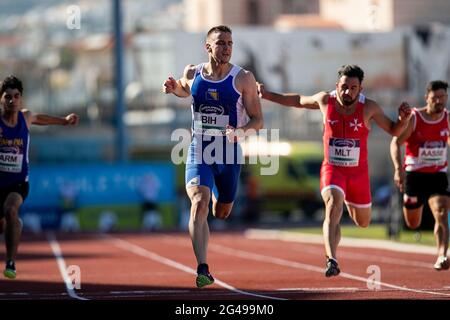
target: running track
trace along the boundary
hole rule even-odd
[[[137,299],[154,300],[237,300],[260,299],[269,300],[366,299],[450,299],[450,271],[438,272],[431,268],[436,258],[433,254],[402,252],[383,249],[342,246],[338,252],[342,275],[332,278],[324,278],[324,250],[322,244],[311,241],[288,241],[259,234],[255,237],[246,232],[236,232],[232,233],[213,231],[210,238],[209,263],[216,282],[213,286],[202,289],[195,288],[195,261],[188,233],[118,234],[61,234],[23,235],[17,263],[18,275],[16,280],[0,279],[0,300],[76,299],[85,300]],[[78,265],[81,271],[81,289],[71,289],[65,268],[71,265]],[[373,274],[367,272],[369,266],[379,267],[381,277],[378,282],[371,283],[372,289],[368,288],[367,279]]]

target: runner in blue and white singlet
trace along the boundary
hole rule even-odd
[[[56,117],[44,114],[35,114],[28,110],[22,108],[22,100],[23,86],[21,81],[14,76],[8,76],[2,82],[0,88],[0,233],[5,232],[6,258],[6,265],[3,273],[5,277],[12,279],[16,278],[16,271],[15,262],[22,229],[22,224],[19,218],[20,208],[29,193],[28,174],[28,169],[29,129],[32,124],[43,125],[74,125],[78,123],[78,117],[75,113],[62,117]]]
[[[202,185],[214,190],[219,202],[226,203],[233,203],[236,193],[242,159],[242,150],[237,142],[229,142],[226,136],[226,129],[228,125],[237,128],[245,125],[248,121],[248,117],[242,102],[241,94],[235,87],[234,82],[237,75],[242,69],[234,64],[227,76],[219,81],[207,80],[202,74],[204,63],[196,67],[195,75],[191,89],[192,99],[191,109],[192,113],[192,138],[187,161],[185,178],[187,187],[191,186]]]
[[[28,166],[29,132],[24,115],[20,110],[18,113],[18,122],[14,127],[8,126],[0,117],[0,188],[5,188],[17,184],[23,183],[28,181]]]
[[[214,283],[214,279],[210,273],[207,261],[207,250],[209,235],[208,217],[210,203],[212,199],[212,214],[219,219],[225,219],[230,215],[236,194],[242,160],[241,150],[236,140],[237,135],[241,137],[260,130],[264,123],[255,78],[251,72],[230,63],[233,45],[232,32],[230,28],[222,25],[211,28],[206,35],[204,47],[208,55],[208,62],[198,65],[189,64],[185,68],[182,77],[177,80],[170,76],[163,84],[163,92],[182,98],[192,96],[192,140],[189,148],[186,166],[186,191],[191,203],[189,230],[196,259],[198,263],[197,270],[196,286],[200,288]],[[213,190],[214,197],[210,196]]]

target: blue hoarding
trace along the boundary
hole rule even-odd
[[[109,205],[139,203],[143,200],[141,189],[144,180],[151,176],[156,189],[155,196],[155,201],[162,203],[169,203],[175,201],[175,169],[171,163],[132,163],[128,164],[117,164],[55,165],[31,165],[30,172],[30,192],[24,206],[36,208],[41,207],[59,207],[62,202],[62,196],[69,191],[73,193],[77,207],[92,205]]]

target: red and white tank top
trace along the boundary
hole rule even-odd
[[[338,112],[336,108],[336,92],[332,91],[329,96],[327,110],[324,122],[323,144],[324,146],[324,159],[323,164],[331,165],[338,167],[348,173],[357,173],[363,170],[368,170],[368,160],[367,141],[369,130],[365,125],[364,120],[364,116],[365,96],[360,93],[354,114],[348,115],[343,115]]]
[[[413,109],[412,113],[414,118],[414,129],[411,135],[405,142],[406,147],[404,163],[405,171],[425,172],[429,173],[438,172],[447,172],[447,140],[449,136],[448,113],[445,109],[440,119],[432,121],[425,119],[418,109]]]

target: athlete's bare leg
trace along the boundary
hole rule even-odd
[[[19,219],[19,209],[23,202],[23,197],[19,194],[14,192],[9,194],[5,201],[4,205],[3,210],[5,214],[6,225],[5,232],[5,236],[6,252],[7,260],[15,261],[16,259],[19,243],[22,230],[22,225]]]
[[[438,248],[438,256],[446,256],[448,247],[449,235],[448,218],[449,198],[446,196],[439,195],[430,197],[428,202],[433,215],[435,219],[434,233],[436,241]]]
[[[336,253],[337,247],[340,241],[341,234],[340,233],[340,226],[339,224],[342,216],[344,199],[344,194],[339,190],[334,188],[330,188],[322,193],[322,197],[325,205],[325,218],[323,224],[323,234],[326,254],[328,258],[336,259]]]
[[[415,229],[419,227],[421,223],[422,216],[423,210],[423,204],[421,207],[417,208],[409,208],[403,207],[403,213],[407,227],[411,229]]]
[[[233,205],[234,202],[228,203],[222,203],[217,200],[214,194],[213,195],[213,214],[216,218],[221,219],[227,219],[229,216],[231,212]]]
[[[371,207],[362,207],[364,208],[358,207],[353,206],[355,205],[347,204],[347,208],[350,216],[357,226],[360,227],[365,228],[369,226],[371,218]]]
[[[189,225],[189,230],[194,251],[198,264],[207,263],[207,250],[209,238],[209,228],[207,220],[209,211],[210,193],[211,193],[209,188],[205,186],[194,186],[186,189],[191,202],[191,207]]]
[[[3,234],[5,230],[5,218],[3,217],[4,218],[0,218],[0,234]]]

